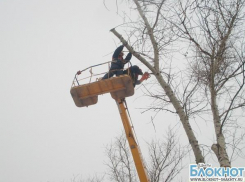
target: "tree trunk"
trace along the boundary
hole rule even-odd
[[[200,148],[198,142],[190,125],[188,117],[184,111],[184,110],[179,101],[174,94],[174,93],[171,88],[165,81],[162,77],[161,75],[156,75],[156,77],[158,81],[164,90],[166,94],[170,100],[174,107],[182,123],[184,129],[188,138],[195,156],[196,162],[197,163],[203,163],[205,162]]]
[[[225,139],[221,129],[221,125],[219,113],[218,108],[216,101],[216,93],[214,89],[215,88],[210,88],[211,98],[211,106],[213,117],[213,119],[215,131],[216,136],[217,144],[213,144],[211,148],[216,155],[220,164],[221,167],[231,167],[231,165],[226,149]]]

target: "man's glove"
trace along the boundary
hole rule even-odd
[[[147,72],[145,72],[142,76],[140,80],[141,82],[148,79],[150,76],[151,75]]]

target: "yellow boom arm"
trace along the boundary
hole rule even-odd
[[[133,158],[139,178],[141,182],[150,182],[147,173],[141,154],[140,149],[135,139],[134,133],[133,133],[126,110],[124,98],[134,95],[134,89],[133,85],[132,80],[129,75],[123,75],[114,77],[107,79],[85,84],[72,87],[70,91],[72,97],[77,107],[84,107],[92,105],[97,103],[98,99],[98,95],[104,94],[110,92],[111,96],[115,100],[118,105],[119,112],[122,120],[126,135]],[[73,84],[74,86],[74,81]]]
[[[150,182],[150,181],[147,174],[145,165],[144,164],[143,159],[141,155],[140,149],[135,139],[135,137],[132,130],[126,110],[125,104],[123,99],[120,99],[116,101],[118,105],[119,112],[122,120],[126,135],[129,145],[133,158],[136,168],[140,181],[141,182]]]

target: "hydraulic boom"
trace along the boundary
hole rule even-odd
[[[133,158],[136,168],[140,181],[141,182],[150,182],[150,180],[149,180],[145,165],[144,164],[143,159],[141,155],[140,149],[135,139],[134,133],[133,133],[126,110],[124,99],[120,99],[116,101],[118,106],[119,112],[122,120],[126,135]]]

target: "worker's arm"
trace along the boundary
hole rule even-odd
[[[118,59],[119,55],[122,51],[124,47],[123,45],[119,46],[114,52],[113,57],[112,55],[113,59]]]
[[[130,61],[132,57],[132,53],[128,53],[125,59],[125,64],[129,62]]]
[[[142,84],[140,83],[143,81],[138,80],[137,80],[135,84],[136,85]]]

